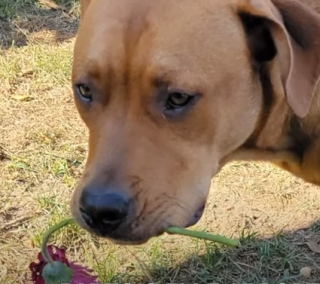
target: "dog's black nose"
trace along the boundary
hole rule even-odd
[[[80,209],[82,217],[87,224],[89,226],[93,229],[103,232],[116,230],[125,219],[128,214],[130,199],[126,194],[121,191],[102,191],[92,190],[89,188],[85,188],[80,199]]]

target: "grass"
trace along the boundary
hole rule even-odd
[[[72,0],[55,2],[58,6],[53,10],[47,2],[32,0],[0,0],[0,77],[1,87],[0,120],[0,284],[28,283],[28,265],[37,255],[43,232],[51,225],[69,216],[69,201],[73,190],[81,175],[87,151],[87,131],[76,113],[71,94],[70,77],[73,44],[78,21],[78,3]],[[195,228],[241,239],[242,247],[231,249],[203,241],[166,235],[153,239],[146,245],[134,247],[115,246],[104,240],[91,236],[74,225],[64,229],[51,240],[56,244],[67,247],[71,259],[86,263],[95,269],[102,283],[116,282],[121,283],[259,283],[305,283],[320,282],[320,255],[309,248],[307,242],[320,242],[320,194],[319,190],[268,164],[250,163],[234,163],[227,166],[214,180],[205,215]],[[302,267],[312,267],[312,276],[308,279],[300,278],[299,273]]]

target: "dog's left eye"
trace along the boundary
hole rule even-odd
[[[88,86],[84,84],[80,84],[76,86],[78,94],[80,95],[80,97],[86,101],[91,102],[92,100],[92,94],[89,86]]]
[[[190,102],[193,97],[185,93],[175,92],[169,95],[167,102],[167,109],[174,109],[181,108],[185,106]]]

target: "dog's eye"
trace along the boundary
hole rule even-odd
[[[86,101],[87,101],[91,102],[92,100],[92,94],[90,89],[87,85],[83,84],[80,84],[76,86],[78,94],[82,97],[81,98],[85,100]]]
[[[185,93],[175,92],[171,94],[170,95],[167,101],[167,109],[174,109],[181,108],[185,106],[191,101],[192,98],[193,97]]]

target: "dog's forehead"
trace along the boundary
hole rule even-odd
[[[75,50],[75,66],[78,70],[83,68],[87,73],[90,68],[94,69],[93,73],[100,73],[105,71],[107,66],[112,66],[113,69],[124,65],[124,61],[130,60],[130,64],[136,67],[140,64],[142,68],[156,66],[158,73],[176,69],[180,71],[183,69],[196,71],[197,67],[206,68],[209,64],[197,64],[207,60],[213,60],[215,64],[219,64],[219,60],[228,58],[232,52],[232,49],[238,47],[231,44],[237,40],[244,41],[243,33],[234,10],[236,0],[219,0],[211,1],[203,0],[195,1],[191,0],[175,1],[160,0],[156,1],[138,0],[124,1],[112,0],[108,1],[102,0],[93,2],[81,26]]]

